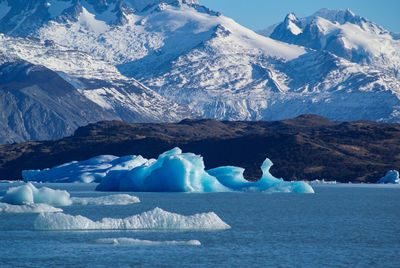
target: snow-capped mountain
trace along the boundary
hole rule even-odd
[[[288,14],[283,22],[261,32],[274,39],[318,50],[325,50],[350,61],[365,65],[373,66],[383,71],[392,73],[398,78],[400,78],[398,71],[400,67],[400,42],[395,34],[364,18],[355,14],[350,10],[335,10],[321,9],[311,16],[299,19],[292,13]]]
[[[176,121],[186,117],[204,117],[217,119],[244,120],[277,119],[292,117],[305,113],[316,113],[334,120],[350,120],[365,119],[381,121],[400,121],[400,84],[396,67],[398,51],[395,35],[372,23],[347,11],[342,12],[320,11],[309,18],[299,20],[291,13],[283,23],[270,27],[271,37],[262,36],[238,24],[234,21],[191,0],[0,0],[0,31],[5,34],[0,36],[0,52],[52,70],[84,97],[112,115],[127,121]],[[292,41],[301,36],[304,41],[309,39],[309,44]],[[369,36],[374,36],[374,42],[364,43]],[[356,31],[364,31],[364,37]],[[348,47],[352,53],[346,55]]]
[[[73,132],[78,126],[101,120],[119,119],[118,117],[85,98],[70,84],[55,72],[43,66],[33,64],[15,57],[10,57],[0,53],[0,141],[5,142],[10,142],[23,141],[31,139],[40,140],[63,136],[67,135]]]

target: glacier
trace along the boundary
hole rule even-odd
[[[200,246],[201,244],[202,243],[198,240],[180,241],[159,241],[143,240],[130,238],[122,237],[120,238],[106,238],[98,239],[92,242],[92,243],[97,244],[101,244],[122,245],[173,245],[179,245],[196,246]]]
[[[157,207],[152,210],[135,215],[123,219],[105,218],[99,221],[93,221],[83,216],[79,215],[74,216],[62,213],[41,213],[36,219],[34,223],[34,228],[37,230],[222,230],[232,228],[224,222],[213,212],[196,214],[189,216],[185,216],[178,214],[165,211]]]
[[[380,178],[377,182],[379,184],[385,184],[389,183],[394,184],[400,184],[399,173],[397,170],[391,170],[387,172],[384,177]]]

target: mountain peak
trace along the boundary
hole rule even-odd
[[[289,21],[287,20],[293,21],[297,21],[297,19],[296,15],[292,12],[286,15],[288,16],[285,17],[285,21]]]
[[[165,4],[180,5],[184,4],[191,5],[200,5],[198,1],[199,0],[125,0],[126,3],[133,8],[138,11],[142,11],[152,6],[160,4]]]
[[[311,16],[310,15],[309,19],[313,19],[316,17],[321,17],[328,20],[332,22],[338,22],[341,24],[346,24],[344,23],[349,22],[353,23],[356,18],[361,18],[348,8],[345,10],[333,10],[325,8],[319,10]]]
[[[355,17],[356,16],[354,12],[348,8],[347,7],[346,12],[347,14],[353,17]]]

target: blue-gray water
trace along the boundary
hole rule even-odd
[[[228,230],[207,232],[92,231],[76,232],[38,232],[33,229],[33,223],[37,214],[22,214],[0,213],[0,267],[143,267],[204,267],[241,267],[245,266],[258,267],[274,266],[289,267],[400,267],[400,197],[400,186],[350,185],[323,185],[314,187],[316,194],[214,193],[208,194],[146,193],[132,193],[141,199],[141,203],[124,206],[86,206],[78,205],[63,207],[64,213],[83,216],[96,220],[106,217],[121,218],[150,210],[157,206],[167,211],[188,215],[203,212],[213,211],[233,228]],[[96,239],[125,237],[155,241],[176,240],[199,240],[202,246],[176,245],[108,245],[91,243]],[[94,185],[71,184],[67,185],[50,184],[49,187],[68,190],[72,196],[97,196],[107,194],[93,191]],[[15,185],[0,183],[0,191]]]

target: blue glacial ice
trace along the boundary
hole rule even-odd
[[[41,204],[60,206],[79,205],[127,205],[141,202],[138,197],[126,194],[118,194],[95,197],[70,197],[70,194],[64,190],[56,190],[46,187],[37,188],[31,183],[29,182],[21,186],[13,187],[2,193],[3,197],[0,197],[0,202],[9,204],[10,206],[3,205],[3,210],[11,211],[14,208],[10,205],[25,205],[26,211],[32,209],[39,213],[42,208],[42,212],[46,212],[46,206],[33,206]],[[51,209],[47,209],[52,213]]]
[[[387,172],[384,177],[383,177],[376,182],[379,184],[388,184],[386,183],[395,184],[400,184],[399,173],[397,170],[391,170]]]
[[[216,192],[239,191],[278,192],[310,193],[314,192],[311,186],[304,182],[287,182],[282,179],[277,179],[268,172],[273,163],[269,159],[265,160],[262,166],[263,176],[258,182],[250,182],[244,179],[244,169],[230,166],[216,168],[206,171],[202,156],[191,153],[183,153],[179,148],[175,148],[162,154],[156,159],[147,160],[141,156],[127,156],[123,157],[105,156],[100,156],[81,162],[71,162],[51,169],[23,171],[24,180],[31,181],[64,182],[100,182],[96,189],[100,191],[123,191],[146,192]]]
[[[179,148],[175,148],[160,155],[157,160],[151,159],[139,166],[129,170],[110,170],[103,179],[96,189],[102,191],[125,191],[148,192],[220,192],[229,191],[229,189],[220,183],[217,179],[206,172],[202,157],[191,153],[183,153]]]
[[[50,169],[38,170],[23,170],[22,175],[24,181],[53,182],[60,183],[79,182],[83,183],[100,182],[109,170],[121,170],[130,169],[143,164],[147,160],[139,156],[130,155],[130,156],[119,157],[108,155],[102,155],[83,161],[74,161],[57,166]]]
[[[282,179],[278,179],[271,175],[269,171],[273,164],[271,160],[267,158],[263,163],[261,167],[263,174],[260,180],[256,182],[250,182],[245,179],[243,175],[245,169],[237,167],[220,167],[206,171],[211,175],[215,177],[218,181],[226,187],[233,190],[238,191],[274,192],[301,193],[314,193],[312,187],[308,184],[302,181],[296,182],[287,182]]]
[[[36,188],[35,186],[30,183],[23,184],[25,185],[10,188],[6,191],[3,197],[0,201],[4,203],[15,205],[41,204],[54,205],[67,206],[73,204],[70,198],[70,194],[66,191],[60,190],[54,190],[47,187]]]
[[[75,216],[61,213],[41,213],[36,219],[34,223],[34,228],[37,230],[221,230],[228,229],[231,227],[224,222],[213,212],[196,214],[189,216],[185,216],[178,214],[165,211],[159,208],[155,208],[155,209],[125,218],[121,219],[109,218],[104,218],[99,221],[93,221],[83,216],[79,215]]]
[[[239,191],[276,192],[314,193],[312,187],[304,182],[287,182],[282,179],[278,179],[272,176],[269,171],[273,163],[267,158],[262,165],[263,176],[258,182],[249,182],[243,177],[244,168],[226,166],[213,169],[206,171],[202,157],[191,153],[183,153],[179,148],[175,148],[160,155],[157,160],[151,159],[139,166],[125,170],[110,170],[95,189],[101,191],[126,191],[149,192],[216,192]]]
[[[195,246],[200,246],[201,244],[202,243],[198,240],[178,241],[173,240],[171,241],[159,241],[143,240],[131,238],[123,237],[119,238],[105,238],[99,239],[92,241],[92,243],[97,244],[121,245],[143,245],[147,246],[160,245],[176,245]]]

